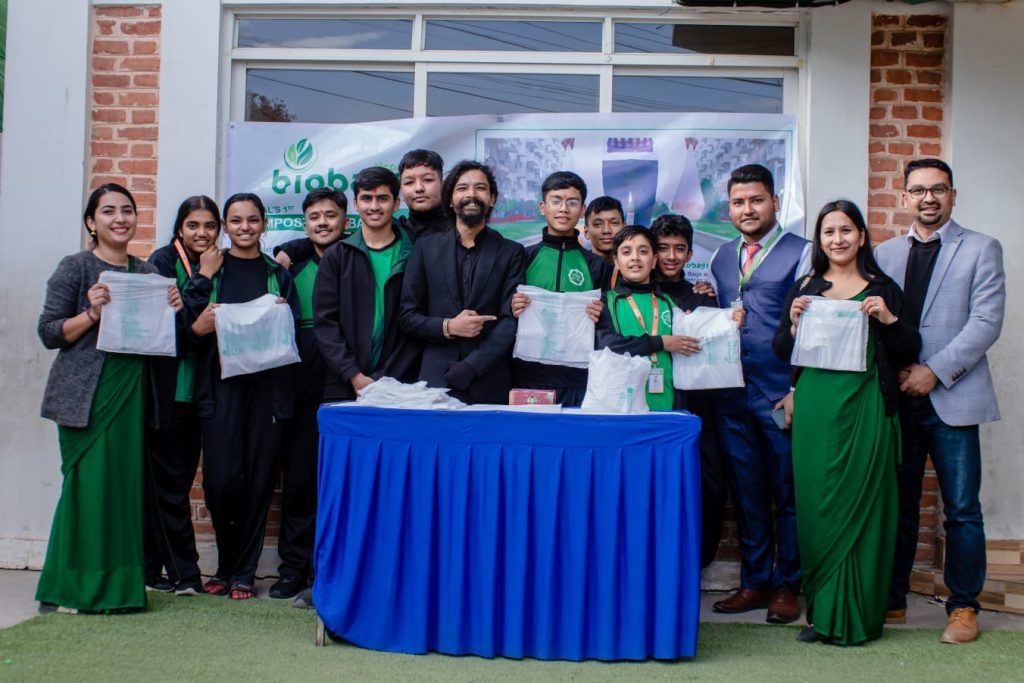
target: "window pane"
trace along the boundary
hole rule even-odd
[[[428,78],[427,116],[446,116],[480,114],[579,112],[597,112],[598,106],[599,76],[546,74],[431,73]]]
[[[321,48],[334,49],[409,49],[411,45],[412,24],[410,20],[321,19],[315,20],[282,19],[243,19],[238,22],[237,47]]]
[[[284,121],[330,123],[350,123],[411,117],[413,106],[413,74],[409,72],[251,69],[247,71],[246,94],[246,121]]]
[[[512,21],[481,21],[431,20],[426,22],[425,50],[547,51],[564,52],[577,51],[601,52],[602,24],[598,22]]]
[[[778,55],[792,56],[795,50],[794,27],[760,26],[722,26],[640,23],[615,23],[615,52],[648,53],[652,52],[718,54]]]
[[[783,83],[781,78],[756,79],[750,78],[675,77],[665,76],[613,76],[613,108],[614,112],[728,112],[751,113],[782,113]]]

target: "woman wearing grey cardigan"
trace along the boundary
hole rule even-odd
[[[154,267],[128,254],[128,245],[137,230],[136,203],[127,189],[113,183],[96,188],[87,202],[83,220],[91,238],[91,248],[62,259],[47,284],[46,299],[37,329],[45,347],[60,350],[52,366],[43,398],[42,416],[57,422],[62,464],[63,483],[36,596],[43,610],[102,612],[141,609],[146,607],[143,567],[143,435],[145,400],[145,359],[141,356],[105,353],[96,348],[99,321],[110,298],[110,289],[97,281],[102,271],[151,273]],[[176,286],[168,288],[168,303],[178,311],[183,306]]]

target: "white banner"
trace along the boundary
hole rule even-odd
[[[683,214],[695,224],[694,257],[686,269],[689,278],[699,278],[715,248],[738,235],[729,219],[726,186],[731,170],[746,163],[760,163],[773,171],[781,204],[780,224],[802,236],[805,217],[797,161],[795,116],[756,114],[594,114],[590,113],[418,118],[356,124],[232,123],[228,124],[225,196],[241,191],[257,193],[266,203],[270,221],[265,249],[292,238],[303,226],[301,203],[307,192],[329,185],[348,194],[353,227],[358,227],[358,217],[352,209],[350,182],[359,170],[375,164],[396,170],[403,153],[416,148],[433,149],[443,156],[447,169],[462,159],[478,159],[490,165],[498,179],[499,197],[489,224],[510,238],[529,243],[538,240],[543,223],[538,214],[541,181],[553,171],[570,170],[579,174],[588,185],[588,200],[606,194],[621,200],[626,212],[626,222],[648,225],[659,215],[670,212]]]

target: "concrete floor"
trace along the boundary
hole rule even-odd
[[[36,616],[38,605],[34,599],[39,572],[26,570],[0,570],[0,628],[6,628]],[[940,629],[944,627],[946,619],[944,607],[930,598],[912,593],[909,598],[908,624],[889,628],[919,628]],[[757,611],[736,615],[716,614],[712,609],[712,604],[726,596],[726,592],[709,591],[702,593],[701,608],[701,621],[709,623],[735,622],[742,623],[764,623],[765,611]],[[982,629],[1024,631],[1024,615],[987,611],[983,611],[979,620]],[[267,599],[267,591],[273,579],[266,579],[256,582],[259,598]]]

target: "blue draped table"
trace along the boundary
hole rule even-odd
[[[320,408],[319,504],[316,530],[314,602],[319,616],[331,631],[356,645],[385,651],[558,659],[673,659],[695,655],[699,610],[700,550],[699,419],[687,413],[617,416],[489,411],[429,411],[368,408],[352,404]]]

